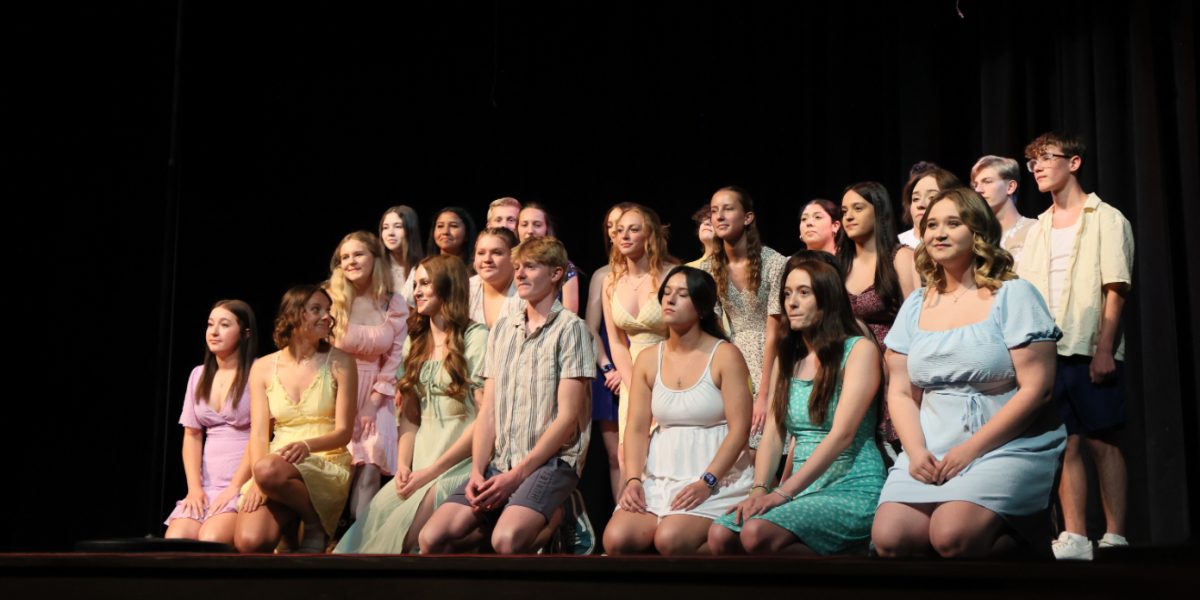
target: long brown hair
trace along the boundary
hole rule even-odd
[[[401,219],[405,238],[403,246],[403,268],[406,276],[425,255],[421,240],[418,216],[414,209],[406,205],[396,205],[385,210],[381,216],[377,230],[382,240],[382,228],[384,220],[388,214],[395,214]],[[392,252],[385,249],[386,262],[390,264],[394,259]]]
[[[441,364],[451,379],[446,389],[446,395],[465,402],[469,392],[469,376],[465,354],[465,333],[471,322],[469,315],[469,280],[464,263],[457,256],[435,255],[424,258],[418,265],[426,270],[435,292],[442,303],[440,314],[445,324],[446,334],[446,357]],[[428,358],[433,345],[430,324],[431,318],[413,310],[408,318],[409,350],[404,359],[404,376],[397,382],[398,398],[409,394],[419,397],[423,394],[420,384],[421,368]]]
[[[256,358],[257,348],[257,327],[255,314],[252,309],[246,302],[235,299],[217,301],[209,311],[221,308],[227,310],[235,316],[239,331],[237,371],[234,381],[228,391],[227,396],[232,402],[232,407],[236,407],[247,385],[250,369]],[[216,358],[206,345],[205,349],[202,374],[195,391],[195,399],[197,403],[209,399],[212,383],[218,369]]]
[[[332,305],[332,300],[325,289],[317,285],[306,284],[292,287],[284,295],[281,300],[274,324],[273,340],[278,350],[283,350],[290,346],[291,340],[295,330],[301,325],[305,306],[310,298],[318,293],[325,295]],[[331,346],[328,339],[321,339],[318,344],[318,352],[328,352]]]
[[[787,329],[777,342],[778,372],[772,418],[780,432],[786,431],[790,382],[797,364],[809,354],[805,339],[815,348],[819,366],[809,398],[808,412],[810,421],[815,424],[822,424],[828,415],[829,405],[836,391],[840,388],[845,340],[850,337],[863,335],[854,318],[839,270],[824,261],[801,255],[790,257],[783,272],[780,288],[780,303],[785,305],[786,279],[793,270],[803,270],[809,274],[820,315],[819,319],[806,329],[798,331]]]
[[[746,250],[749,267],[748,273],[749,279],[748,291],[753,295],[757,295],[760,284],[762,265],[761,253],[762,244],[755,220],[745,227],[743,234],[746,240]],[[716,283],[719,296],[723,299],[728,298],[728,287],[729,273],[728,260],[723,247],[724,241],[714,233],[712,243],[714,248],[710,258],[712,274]],[[726,186],[717,191],[730,191],[736,194],[745,213],[754,213],[754,203],[748,192],[739,186]]]

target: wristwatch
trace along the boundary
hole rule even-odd
[[[608,373],[613,371],[617,369],[616,368],[614,364],[610,363],[601,368],[602,373]]]
[[[700,478],[709,488],[711,493],[716,493],[717,486],[718,480],[716,476],[710,472],[705,472]]]

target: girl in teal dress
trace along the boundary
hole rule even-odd
[[[881,378],[880,352],[873,341],[863,338],[854,318],[839,271],[826,262],[801,255],[793,256],[785,266],[780,295],[790,333],[778,342],[778,369],[774,369],[769,421],[756,459],[754,485],[748,497],[710,527],[707,546],[716,554],[759,553],[814,553],[823,555],[865,551],[884,474],[882,459],[874,440],[877,409],[876,400]],[[773,490],[770,485],[786,433],[796,437],[792,475]]]

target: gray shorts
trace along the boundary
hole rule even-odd
[[[556,510],[563,506],[567,499],[577,486],[579,479],[574,467],[555,457],[537,469],[525,479],[504,505],[480,515],[492,525],[507,506],[513,505],[526,507],[541,513],[548,522]],[[470,506],[465,494],[466,482],[451,493],[446,502]],[[484,476],[489,479],[501,473],[489,464]]]

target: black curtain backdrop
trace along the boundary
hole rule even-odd
[[[324,279],[336,241],[354,229],[374,230],[382,209],[402,202],[418,209],[424,234],[437,207],[463,204],[481,221],[488,201],[506,194],[548,205],[575,263],[589,273],[603,262],[599,222],[607,205],[626,200],[652,205],[673,226],[671,250],[685,261],[700,255],[689,217],[720,186],[736,182],[752,190],[764,241],[784,254],[797,250],[797,211],[809,197],[839,198],[846,184],[873,178],[897,195],[912,163],[933,159],[965,179],[980,154],[1021,157],[1025,143],[1048,129],[1074,130],[1089,142],[1082,182],[1130,218],[1138,244],[1134,286],[1125,314],[1130,421],[1121,439],[1130,467],[1129,534],[1134,543],[1171,544],[1191,538],[1199,491],[1196,334],[1200,332],[1200,240],[1184,230],[1200,220],[1197,135],[1195,8],[1191,2],[1120,3],[947,0],[897,3],[415,2],[384,8],[327,3],[260,5],[180,1],[129,6],[61,5],[50,15],[12,21],[30,38],[18,58],[20,82],[5,93],[31,143],[12,148],[10,192],[20,208],[7,227],[23,257],[16,272],[55,283],[19,287],[15,319],[32,352],[12,360],[21,482],[5,500],[16,522],[0,535],[2,550],[61,550],[80,539],[160,534],[162,518],[184,491],[177,418],[188,371],[201,360],[203,324],[212,301],[239,296],[254,305],[266,354],[277,300],[288,285]],[[1025,173],[1018,201],[1030,217],[1050,204]]]

